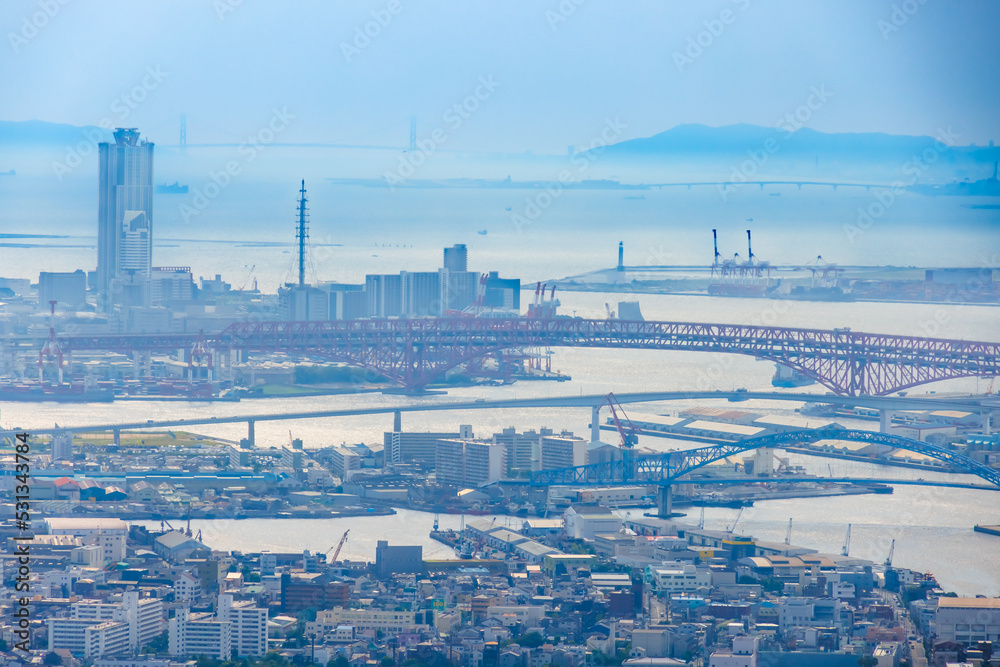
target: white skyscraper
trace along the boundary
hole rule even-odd
[[[150,277],[152,253],[153,155],[154,143],[139,140],[139,131],[133,128],[117,128],[114,133],[115,143],[99,143],[100,165],[97,285],[99,307],[104,312],[111,312],[118,306],[147,306],[150,299]]]

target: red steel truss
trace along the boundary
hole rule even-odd
[[[411,391],[420,389],[449,369],[485,354],[511,348],[538,347],[578,347],[670,350],[744,354],[792,367],[841,395],[884,395],[925,383],[959,377],[1000,375],[1000,343],[938,339],[856,332],[739,325],[562,318],[531,318],[495,319],[458,317],[428,319],[237,323],[216,334],[204,335],[205,344],[218,352],[234,349],[256,352],[281,352],[316,356],[369,368],[396,381]],[[93,335],[60,337],[61,349],[118,351],[190,349],[200,334],[159,334],[155,335]]]

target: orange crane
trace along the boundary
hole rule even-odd
[[[331,563],[336,563],[342,548],[347,540],[350,529],[347,529],[344,533],[338,544],[334,553]],[[334,550],[334,547],[332,547],[327,551],[327,555],[332,550]]]

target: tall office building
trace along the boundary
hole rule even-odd
[[[467,272],[467,246],[464,244],[456,244],[449,248],[445,248],[443,252],[444,258],[443,267],[453,272]]]
[[[99,143],[99,213],[97,283],[99,308],[106,313],[114,310],[116,306],[149,306],[152,238],[153,170],[153,143],[139,140],[139,130],[132,128],[117,128],[114,132],[115,143]]]

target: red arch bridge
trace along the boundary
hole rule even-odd
[[[925,383],[954,378],[1000,375],[1000,343],[965,341],[855,332],[848,329],[821,330],[764,326],[560,318],[501,318],[443,318],[404,320],[375,319],[342,321],[237,323],[216,334],[82,335],[57,338],[60,351],[93,350],[126,352],[184,350],[203,357],[206,351],[282,352],[307,355],[364,367],[387,377],[411,391],[418,391],[449,369],[482,356],[511,348],[554,347],[624,348],[744,354],[783,364],[800,372],[842,395],[884,395]]]
[[[617,460],[582,466],[533,472],[530,479],[531,486],[587,486],[654,485],[660,488],[658,507],[661,516],[670,516],[670,490],[673,484],[713,483],[690,475],[698,469],[736,454],[759,448],[780,448],[810,443],[826,439],[845,440],[886,446],[915,452],[941,461],[951,467],[951,472],[971,474],[981,478],[993,486],[975,487],[1000,490],[1000,470],[986,466],[954,451],[929,443],[890,434],[860,430],[830,428],[826,429],[804,429],[693,449],[646,456],[633,457],[628,450],[623,450],[623,457]],[[746,477],[744,483],[788,481],[782,478]],[[821,482],[832,481],[825,478],[801,478],[802,482]],[[932,486],[947,486],[944,482],[931,481],[926,483]],[[870,480],[838,478],[841,482]],[[972,485],[956,483],[955,486],[968,487]]]

